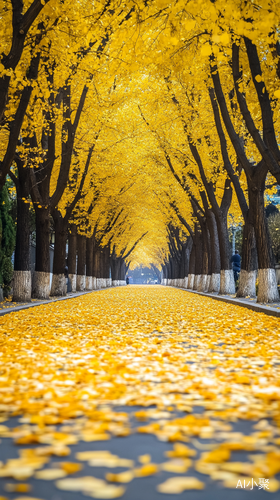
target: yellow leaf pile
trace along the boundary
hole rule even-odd
[[[240,477],[271,478],[273,488],[277,492],[277,481],[273,479],[280,471],[280,386],[279,319],[179,290],[155,286],[130,286],[95,293],[10,314],[0,318],[1,363],[0,382],[0,438],[13,440],[19,448],[20,458],[7,460],[0,467],[0,477],[23,481],[33,476],[39,479],[56,481],[57,488],[67,491],[79,491],[95,498],[118,498],[124,494],[125,488],[117,483],[129,483],[135,478],[164,473],[185,474],[191,467],[228,487]],[[128,436],[134,432],[150,434],[170,447],[160,463],[152,463],[149,453],[138,457],[140,464],[106,450],[106,443],[113,436]],[[157,485],[161,493],[180,493],[187,489],[201,489],[205,484],[191,476],[175,476]],[[108,473],[101,479],[91,476],[63,477],[80,472],[82,466],[85,461],[92,467],[124,467],[125,471]],[[52,456],[66,457],[78,441],[94,442],[93,450],[76,452],[76,462],[62,460],[45,468]],[[239,419],[252,421],[252,431],[249,436],[235,431],[234,424]],[[144,410],[128,412],[118,411],[119,406],[142,406]],[[4,424],[10,416],[19,416],[17,426],[12,428]],[[233,452],[242,450],[246,455],[244,462],[234,460]],[[19,447],[35,444],[32,449]]]

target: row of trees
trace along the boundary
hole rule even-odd
[[[131,187],[131,176],[105,152],[111,152],[114,144],[124,140],[125,132],[113,129],[119,108],[126,102],[124,83],[114,75],[119,64],[115,56],[122,46],[120,34],[124,28],[134,33],[138,23],[135,8],[120,2],[103,2],[94,6],[91,1],[74,2],[32,1],[11,0],[3,2],[0,14],[3,25],[0,77],[1,148],[0,185],[5,186],[7,174],[12,180],[16,189],[17,209],[17,225],[14,264],[13,300],[28,301],[31,297],[38,298],[65,294],[65,280],[66,250],[68,241],[68,266],[73,288],[79,290],[92,288],[92,277],[101,280],[102,286],[110,279],[115,283],[123,281],[131,253],[147,232],[133,220],[135,187],[131,193],[129,202],[126,192]],[[29,214],[31,209],[35,211],[36,238],[36,258],[35,271],[31,284]],[[55,235],[53,275],[50,291],[50,264],[49,247],[51,228]]]
[[[188,278],[188,286],[227,293],[234,292],[228,229],[228,215],[236,223],[243,223],[242,266],[238,295],[255,295],[255,283],[258,271],[258,301],[267,302],[279,299],[274,266],[274,258],[265,215],[266,195],[272,192],[280,178],[279,125],[279,31],[276,2],[261,1],[250,5],[246,2],[205,1],[197,8],[197,1],[171,2],[164,0],[138,2],[106,1],[93,5],[91,1],[69,2],[6,0],[2,5],[0,15],[4,26],[0,72],[0,185],[4,186],[8,174],[12,178],[17,192],[17,227],[14,282],[14,297],[30,297],[32,287],[34,297],[47,297],[49,293],[49,240],[51,223],[55,233],[55,250],[52,294],[65,294],[64,272],[67,240],[71,259],[72,234],[78,231],[78,271],[68,265],[72,275],[108,279],[108,258],[112,269],[119,258],[132,266],[151,263],[163,267],[165,278]],[[36,268],[31,287],[28,219],[31,205],[36,213]],[[77,287],[85,286],[84,279],[78,278]],[[104,275],[99,277],[98,265]]]

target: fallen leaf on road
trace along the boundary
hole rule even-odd
[[[95,489],[93,492],[85,491],[83,493],[94,498],[101,499],[112,499],[122,497],[125,492],[126,491],[124,487],[111,485],[106,485],[102,487]]]
[[[35,474],[35,478],[37,479],[50,480],[55,480],[59,478],[65,477],[67,475],[65,471],[61,469],[55,468],[53,469],[46,469],[39,471]]]
[[[96,489],[102,487],[106,484],[104,480],[96,478],[92,476],[83,476],[85,477],[73,478],[68,478],[56,481],[56,485],[58,489],[69,491],[88,491]]]
[[[61,463],[60,464],[61,468],[68,474],[73,474],[79,471],[83,468],[83,465],[76,462],[63,462]]]
[[[177,458],[179,459],[174,459],[160,464],[160,468],[163,470],[170,472],[179,473],[185,473],[192,464],[192,460],[188,459],[187,459]]]
[[[105,475],[107,481],[114,482],[127,483],[131,481],[134,477],[134,475],[133,471],[129,470],[118,474],[108,473]]]
[[[175,477],[168,479],[163,483],[157,486],[157,490],[161,493],[177,494],[181,493],[186,490],[197,489],[203,489],[205,484],[194,477]]]
[[[5,490],[9,492],[16,492],[25,493],[30,491],[31,489],[31,485],[24,483],[6,483],[5,486]],[[1,496],[0,499],[1,500]]]

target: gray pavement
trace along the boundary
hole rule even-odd
[[[209,476],[198,473],[192,466],[186,473],[182,474],[161,471],[154,475],[133,479],[129,484],[124,484],[126,492],[120,499],[125,500],[221,500],[264,500],[269,497],[276,500],[280,498],[279,491],[268,495],[267,491],[259,490],[256,485],[253,490],[247,489],[225,489],[221,482],[211,480]],[[52,457],[46,468],[54,468],[58,462],[64,461],[77,462],[75,455],[79,451],[100,450],[108,450],[122,458],[134,460],[137,467],[137,458],[144,454],[150,454],[153,463],[161,463],[167,460],[163,453],[173,448],[172,443],[158,441],[155,436],[147,434],[139,434],[135,429],[143,424],[136,421],[133,415],[134,411],[143,410],[143,407],[124,407],[114,408],[114,411],[126,412],[131,414],[130,422],[135,432],[126,437],[114,437],[108,441],[90,443],[81,441],[76,445],[70,445],[71,455],[64,457]],[[0,494],[10,500],[20,499],[21,495],[14,493],[6,493],[4,484],[17,482],[30,484],[32,488],[31,492],[23,496],[27,496],[35,499],[46,500],[85,500],[89,497],[77,492],[61,491],[55,485],[55,481],[39,480],[31,477],[28,481],[15,481],[8,478],[0,478]],[[196,477],[205,484],[205,490],[194,490],[186,491],[180,494],[162,494],[157,491],[156,487],[167,479],[176,476],[189,476]],[[120,468],[90,467],[85,461],[83,470],[69,477],[93,476],[103,480],[108,472],[118,473],[125,470]],[[18,449],[27,448],[33,448],[39,445],[18,446],[13,444],[11,438],[3,438],[1,444],[0,459],[4,461],[8,458],[18,458]],[[234,431],[252,434],[252,426],[257,422],[251,421],[240,421],[232,424]],[[247,462],[246,456],[258,452],[232,452],[231,460]],[[18,419],[13,418],[4,424],[15,428]],[[202,412],[204,408],[197,406],[193,411]],[[183,416],[182,412],[174,414],[174,418]],[[199,439],[200,444],[206,444],[208,440]],[[190,441],[187,447],[196,449]],[[196,460],[202,452],[198,451]],[[280,481],[280,473],[276,477]]]

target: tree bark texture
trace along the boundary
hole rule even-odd
[[[85,289],[85,285],[86,263],[86,236],[77,234],[77,253],[78,257],[77,264],[77,270],[76,287],[77,291],[84,291]]]

